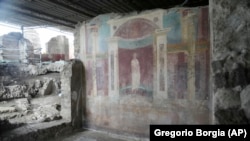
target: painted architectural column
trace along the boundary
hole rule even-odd
[[[92,41],[91,39],[92,43],[91,41],[92,47],[92,55],[93,65],[93,69],[92,73],[93,72],[92,76],[93,78],[92,77],[93,83],[93,89],[92,93],[95,97],[97,94],[97,89],[96,74],[96,56],[98,45],[98,27],[96,26],[92,26],[90,27],[91,29],[91,37]]]
[[[113,37],[108,39],[109,51],[109,64],[108,62],[109,66],[109,93],[114,96],[115,95],[119,96],[119,82],[118,71],[119,73],[118,66],[118,45],[119,37]]]
[[[86,29],[86,24],[84,21],[84,25],[83,23],[81,27],[80,25],[80,32],[78,32],[79,36],[78,34],[79,38],[75,38],[75,40],[79,40],[78,43],[79,41],[79,45],[77,48],[75,44],[75,54],[74,54],[76,58],[77,58],[84,62],[84,65],[87,61],[86,62],[87,58],[87,50],[86,52],[87,48],[87,36],[86,32],[87,28]],[[76,54],[76,52],[79,52],[79,54]]]
[[[156,76],[154,76],[156,81],[155,92],[157,99],[166,99],[168,98],[167,89],[167,68],[167,32],[170,31],[170,28],[165,28],[167,29],[162,29],[156,30],[155,35],[155,47],[154,52],[156,49]]]
[[[187,99],[192,100],[196,99],[195,98],[195,56],[196,44],[195,42],[196,38],[195,31],[194,18],[195,14],[189,12],[184,18],[183,26],[185,26],[186,31],[184,35],[185,37],[184,41],[187,45],[188,51],[188,66],[187,71],[188,69],[187,75],[188,81],[187,86],[188,84],[188,94]]]

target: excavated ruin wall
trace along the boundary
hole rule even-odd
[[[71,121],[73,126],[77,128],[82,126],[82,119],[84,115],[84,108],[85,108],[83,103],[85,100],[85,81],[84,68],[82,62],[78,60],[73,60],[66,66],[64,68],[60,75],[61,75],[61,80],[62,86],[61,84],[62,98],[62,102],[61,100],[62,108],[61,115],[67,120]]]
[[[0,79],[6,81],[1,81],[0,90],[0,140],[43,140],[60,134],[64,134],[66,132],[72,132],[72,129],[76,129],[82,127],[83,107],[83,101],[85,89],[84,85],[84,71],[82,62],[78,60],[73,60],[69,61],[61,61],[53,63],[39,65],[13,64],[0,64]]]
[[[219,0],[210,0],[210,13],[212,37],[212,46],[213,44],[212,57],[213,88],[214,98],[214,115],[216,124],[242,124],[249,123],[250,119],[250,51],[250,43],[249,39],[250,35],[250,1],[246,0],[237,1]]]

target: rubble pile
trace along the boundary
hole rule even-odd
[[[0,79],[3,80],[0,84],[0,120],[2,125],[7,127],[4,129],[13,129],[13,127],[17,127],[23,124],[35,123],[48,122],[62,119],[61,112],[61,105],[60,101],[61,89],[61,75],[60,73],[68,63],[63,61],[53,62],[55,63],[37,65],[31,64],[0,64]]]

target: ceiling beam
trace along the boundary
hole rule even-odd
[[[127,5],[127,3],[119,0],[113,1],[114,0],[109,0],[109,2],[110,2],[119,8],[124,9],[125,12],[129,12],[134,10],[135,9]]]
[[[127,4],[131,7],[133,7],[135,11],[141,11],[141,8],[134,4],[133,0],[127,0]]]
[[[102,4],[106,7],[114,12],[121,13],[121,12],[125,12],[126,10],[120,7],[119,7],[112,3],[112,1],[102,0],[100,0],[100,4]]]
[[[155,0],[148,0],[149,4],[152,5],[153,5],[153,7],[157,8],[157,3],[155,3]],[[151,5],[151,7],[152,7],[152,6]]]
[[[95,16],[98,14],[91,12],[93,11],[89,11],[87,13],[85,9],[85,11],[79,10],[81,8],[77,8],[80,7],[75,5],[71,2],[67,1],[51,0],[48,0],[48,1],[57,5],[68,9],[75,12],[80,14],[88,18],[90,18]]]
[[[83,3],[86,5],[88,4],[92,6],[90,7],[94,7],[93,8],[98,10],[99,14],[109,13],[110,9],[112,12],[112,9],[111,8],[107,8],[105,5],[94,0],[85,0],[80,2]]]
[[[90,18],[92,18],[101,14],[105,13],[105,11],[102,11],[94,6],[93,5],[92,3],[87,0],[82,0],[84,1],[78,0],[72,0],[74,1],[70,0],[66,0],[62,2],[67,3],[74,7],[76,7],[78,9],[83,9],[92,13],[93,16]]]

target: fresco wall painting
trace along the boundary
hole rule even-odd
[[[84,54],[86,59],[85,61],[87,81],[88,104],[87,109],[89,114],[87,114],[88,123],[95,127],[99,127],[134,133],[139,130],[143,130],[138,134],[147,134],[148,125],[153,123],[170,124],[179,124],[183,123],[188,124],[201,124],[210,122],[209,100],[209,68],[210,56],[208,10],[207,6],[203,8],[162,10],[156,10],[135,15],[119,18],[114,18],[114,15],[100,15],[84,25],[86,41]],[[145,117],[142,119],[138,117]]]

